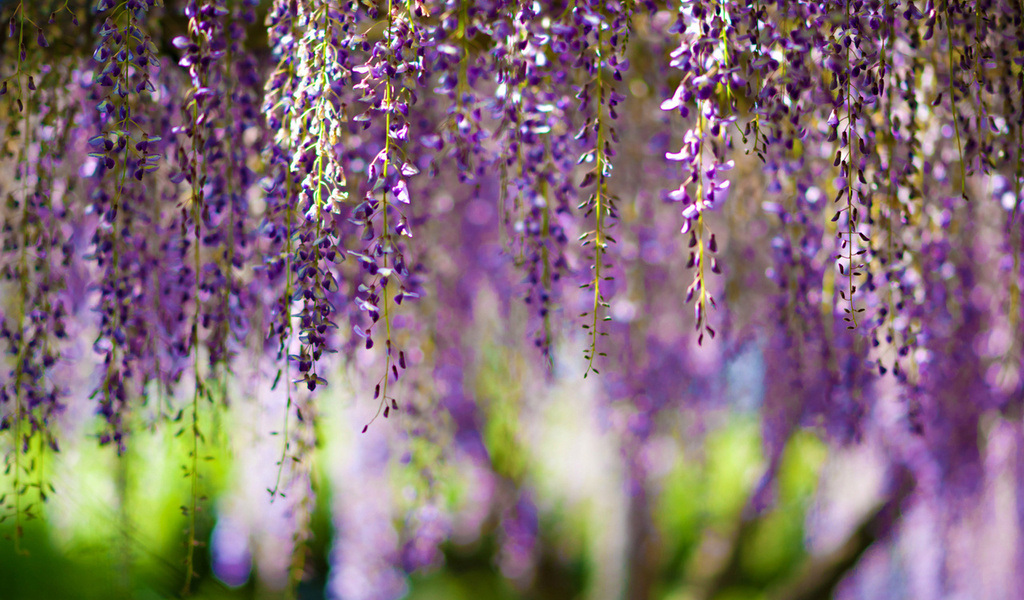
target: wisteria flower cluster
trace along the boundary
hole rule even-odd
[[[760,403],[771,466],[754,505],[769,497],[785,440],[800,427],[818,427],[834,444],[855,444],[897,405],[892,472],[906,468],[922,481],[916,493],[940,504],[978,488],[979,426],[1005,418],[1024,444],[1024,226],[1024,8],[1015,0],[824,0],[815,2],[599,0],[98,0],[63,4],[0,2],[0,338],[0,419],[6,470],[19,494],[2,509],[22,520],[51,490],[35,465],[78,428],[66,415],[97,415],[83,430],[123,454],[139,427],[168,425],[189,440],[189,578],[204,485],[203,450],[213,444],[214,415],[239,395],[235,373],[258,372],[250,386],[285,393],[280,471],[288,471],[314,451],[318,394],[359,374],[365,432],[400,414],[407,435],[484,459],[481,409],[466,375],[484,297],[497,296],[504,344],[526,341],[520,355],[544,373],[592,372],[609,407],[630,406],[629,454],[636,457],[665,414],[714,406],[738,356],[755,351],[770,374]],[[445,518],[421,508],[412,522],[431,540],[410,540],[399,555],[410,570],[436,564],[435,546],[450,532]],[[527,539],[521,506],[509,539]]]

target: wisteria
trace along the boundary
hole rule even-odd
[[[101,0],[33,3],[0,1],[0,388],[0,437],[5,469],[1,514],[22,526],[55,491],[47,466],[66,444],[89,440],[127,461],[141,431],[164,430],[180,439],[188,489],[184,589],[191,590],[217,473],[207,460],[222,445],[223,417],[258,394],[269,394],[276,474],[263,486],[295,521],[291,581],[297,585],[320,484],[321,418],[332,419],[327,394],[354,393],[346,428],[369,445],[350,476],[386,489],[385,464],[400,464],[427,483],[404,500],[380,501],[346,488],[331,519],[341,529],[329,585],[339,597],[397,597],[405,591],[401,573],[435,570],[461,522],[441,500],[448,466],[468,463],[509,497],[487,508],[501,568],[516,585],[541,577],[544,528],[534,491],[517,466],[528,443],[492,422],[543,409],[539,400],[567,379],[596,399],[601,421],[630,468],[631,511],[652,511],[658,435],[686,441],[736,398],[736,365],[755,360],[766,372],[756,394],[765,464],[743,512],[752,521],[778,501],[787,448],[801,431],[812,431],[838,452],[875,443],[886,449],[883,511],[935,510],[941,544],[949,544],[963,507],[988,493],[990,433],[1024,454],[1024,6],[1019,0],[826,0],[811,2],[696,0]],[[494,371],[518,383],[512,401],[480,381]],[[1018,514],[1024,504],[1024,468],[1009,472]],[[386,552],[364,555],[365,537],[386,537]],[[882,528],[876,539],[893,547],[899,535]]]

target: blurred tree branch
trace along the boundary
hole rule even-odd
[[[913,479],[908,471],[904,470],[896,474],[893,494],[865,516],[843,544],[832,552],[823,556],[809,558],[788,583],[769,596],[773,600],[806,600],[831,598],[836,588],[845,576],[855,568],[866,551],[876,542],[887,538],[898,515],[902,510],[913,489]]]
[[[823,600],[833,597],[836,587],[857,565],[866,551],[876,542],[887,538],[896,519],[913,489],[913,480],[907,471],[903,470],[894,477],[894,491],[865,515],[843,543],[832,552],[819,556],[809,556],[787,582],[769,592],[767,597],[773,600]],[[743,572],[742,557],[744,549],[768,516],[744,514],[731,539],[727,556],[720,562],[720,566],[706,581],[705,585],[698,585],[695,597],[704,600],[713,600],[735,584],[740,579]]]

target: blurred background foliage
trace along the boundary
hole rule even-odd
[[[404,539],[410,535],[406,512],[427,497],[456,521],[464,511],[484,511],[478,525],[441,543],[443,560],[405,572],[404,597],[417,600],[520,599],[540,600],[633,597],[670,600],[774,598],[808,560],[806,525],[828,450],[811,430],[800,430],[789,441],[779,467],[777,496],[770,509],[754,515],[749,500],[765,468],[758,410],[729,410],[703,420],[704,431],[687,440],[666,433],[658,442],[651,472],[639,489],[629,476],[615,432],[600,422],[603,410],[574,376],[552,382],[550,399],[528,401],[523,371],[512,350],[488,344],[479,350],[472,379],[482,410],[481,434],[488,468],[498,483],[482,501],[466,468],[440,462],[441,451],[424,436],[411,436],[404,454],[386,457],[387,485],[402,491],[408,505],[393,510],[390,524]],[[56,490],[34,509],[45,518],[26,521],[20,547],[11,542],[0,544],[0,596],[5,600],[154,598],[178,598],[184,578],[182,542],[189,488],[182,457],[189,455],[172,428],[145,428],[146,416],[140,415],[128,452],[122,457],[89,441],[35,458],[43,461]],[[240,399],[213,419],[208,430],[204,495],[210,496],[200,522],[202,540],[192,597],[203,599],[329,598],[331,553],[341,532],[331,512],[337,489],[373,494],[373,482],[341,481],[329,474],[332,457],[371,442],[353,432],[345,414],[354,404],[336,390],[323,398],[317,423],[319,446],[307,455],[314,496],[310,535],[295,554],[292,586],[261,575],[260,561],[249,557],[252,571],[223,575],[215,565],[219,545],[239,542],[217,537],[215,530],[237,510],[245,446],[229,442],[261,406],[254,400]],[[503,569],[502,544],[507,537],[500,514],[524,492],[535,502],[537,523],[532,568],[526,576]],[[271,495],[254,490],[242,494],[242,502],[273,521]],[[643,498],[641,521],[649,530],[640,545],[627,543],[637,527],[629,515],[638,496]],[[255,479],[271,486],[278,468],[274,463],[259,465]],[[251,538],[239,541],[254,554],[261,552]],[[9,537],[15,525],[9,520],[0,526]],[[388,435],[391,423],[373,426]],[[367,540],[365,552],[374,552],[374,540]],[[290,553],[289,540],[279,542]]]

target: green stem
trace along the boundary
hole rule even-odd
[[[954,132],[957,145],[959,159],[960,177],[960,189],[961,195],[966,201],[965,183],[966,179],[963,156],[955,92],[953,83],[954,73],[954,62],[952,38],[951,32],[952,28],[952,24],[949,11],[949,2],[946,0],[943,5],[946,24],[949,86],[949,91],[951,107],[953,115]]]
[[[595,193],[594,204],[596,213],[594,235],[594,276],[592,281],[593,293],[592,319],[590,328],[591,342],[585,377],[592,371],[597,372],[593,365],[597,354],[598,316],[602,303],[601,285],[602,257],[605,243],[603,230],[604,224],[605,200],[603,196],[605,185],[605,167],[603,110],[604,102],[603,61],[602,31],[598,27],[596,53],[597,57],[596,78],[598,93],[598,101],[596,118],[596,141],[595,158],[597,174],[597,185]]]

